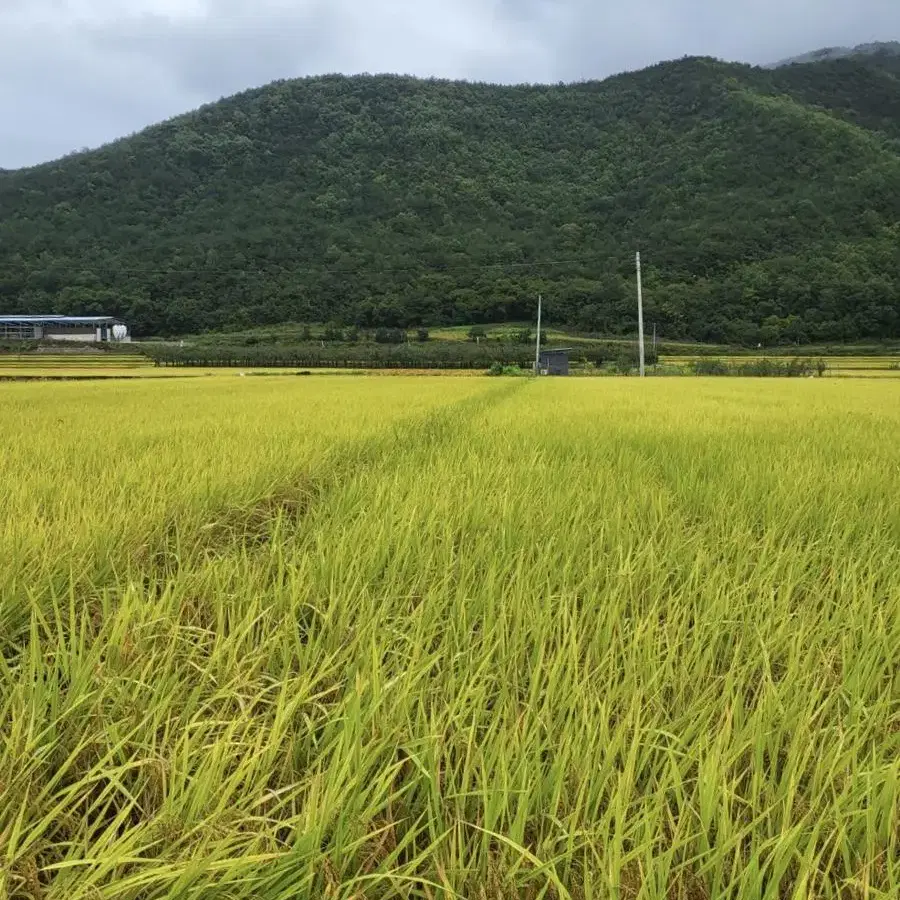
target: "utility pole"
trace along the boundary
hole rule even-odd
[[[542,296],[539,294],[538,300],[537,327],[535,361],[535,375],[540,375],[540,359],[541,337]]]
[[[640,377],[645,377],[645,354],[644,333],[643,310],[642,281],[641,258],[640,252],[636,252],[636,259],[637,282],[638,300],[638,316],[639,338],[639,359]]]

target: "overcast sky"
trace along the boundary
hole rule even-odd
[[[39,163],[83,147],[94,147],[211,100],[279,78],[326,73],[391,72],[505,82],[566,81],[600,77],[693,53],[762,64],[824,46],[900,38],[900,0],[503,0],[0,0],[0,169]]]

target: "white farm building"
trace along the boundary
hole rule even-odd
[[[14,315],[2,315],[0,319],[0,340],[47,340],[82,343],[127,342],[131,340],[127,325],[120,319],[109,316]]]

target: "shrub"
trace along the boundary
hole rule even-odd
[[[806,377],[813,374],[814,370],[812,362],[804,359],[796,359],[786,362],[769,359],[761,359],[738,365],[734,367],[733,374],[749,377]]]
[[[338,342],[343,340],[343,333],[341,328],[335,323],[329,323],[325,328],[322,334],[322,340],[329,342]]]
[[[702,376],[725,376],[730,374],[729,366],[721,360],[717,359],[701,359],[695,360],[691,363],[691,369],[695,375]]]
[[[526,373],[517,365],[505,365],[500,362],[493,362],[488,371],[489,376],[521,376]]]
[[[482,326],[474,326],[468,330],[468,339],[471,341],[476,342],[486,337],[486,329]]]
[[[405,332],[398,328],[386,328],[382,327],[377,329],[374,336],[376,342],[380,344],[400,344],[404,342],[405,336]]]
[[[417,341],[422,343],[426,342],[430,340],[430,336],[429,332],[427,328],[419,328],[416,332],[416,337]]]
[[[638,347],[634,346],[619,349],[615,357],[615,361],[616,369],[622,374],[628,374],[635,369],[639,369],[640,365],[640,355]],[[651,348],[645,348],[645,367],[656,365],[658,358],[658,354]]]
[[[718,359],[704,359],[696,360],[691,363],[691,368],[695,375],[712,376],[773,377],[810,377],[817,374],[821,377],[828,368],[824,360],[795,359],[787,361],[766,358],[754,360],[738,361],[730,364]]]

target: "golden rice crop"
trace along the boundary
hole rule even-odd
[[[824,355],[820,357],[809,357],[809,362],[816,363],[820,358],[828,365],[825,374],[830,377],[900,377],[900,356],[882,356],[852,357]],[[777,363],[791,362],[791,357],[782,355],[777,356],[765,355],[726,355],[717,358],[731,365],[737,365],[768,360]],[[660,357],[661,364],[676,366],[686,369],[694,362],[708,360],[712,358],[693,355],[664,355]]]
[[[900,897],[900,519],[900,399],[892,382],[835,380],[356,378],[324,377],[0,386],[2,483],[0,531],[0,896],[116,900],[160,898],[620,898],[624,900]]]

